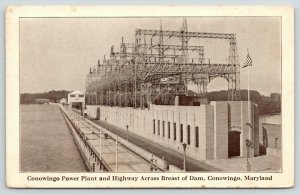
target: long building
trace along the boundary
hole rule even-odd
[[[135,44],[125,43],[123,37],[120,48],[120,52],[116,52],[112,45],[109,59],[104,58],[101,64],[99,59],[97,67],[91,68],[86,81],[86,101],[88,113],[94,118],[116,126],[123,130],[128,131],[174,151],[181,152],[186,144],[186,155],[200,161],[211,159],[224,159],[235,156],[248,157],[259,155],[259,116],[258,107],[253,103],[239,100],[240,67],[237,54],[236,34],[216,33],[188,32],[186,19],[183,19],[182,31],[164,31],[161,24],[159,30],[135,29]],[[229,45],[229,51],[228,62],[221,64],[212,63],[210,58],[205,58],[203,45],[189,46],[189,39],[225,39]],[[209,102],[205,96],[207,84],[216,77],[224,77],[228,82],[228,101]],[[188,96],[187,85],[191,81],[198,85],[198,96]],[[172,38],[181,39],[181,44],[176,45],[163,43]],[[198,52],[199,58],[190,57],[192,52]]]
[[[194,106],[180,106],[158,105],[151,105],[149,109],[140,109],[104,106],[86,105],[90,116],[97,119],[114,125],[126,131],[129,131],[170,149],[177,151],[182,152],[183,148],[182,144],[187,144],[186,154],[191,157],[198,160],[215,159],[222,159],[236,156],[247,157],[247,148],[245,140],[249,140],[253,143],[250,147],[250,151],[249,156],[259,155],[258,109],[256,105],[251,104],[252,109],[248,113],[248,102],[242,101],[237,101],[225,102],[221,101],[219,102],[212,102],[208,105]]]

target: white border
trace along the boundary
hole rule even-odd
[[[123,187],[142,188],[208,188],[215,187],[222,188],[235,187],[259,188],[276,187],[274,188],[289,187],[294,186],[294,10],[290,7],[258,6],[29,6],[14,6],[7,8],[6,14],[6,110],[6,150],[7,184],[10,187],[16,187],[49,188],[53,187],[76,188],[87,188],[91,187],[108,188],[119,188]],[[282,16],[282,118],[283,146],[282,150],[283,156],[283,173],[277,173],[179,173],[163,173],[159,175],[176,174],[182,177],[192,175],[205,176],[209,175],[218,176],[242,176],[246,175],[259,176],[273,176],[273,181],[247,182],[227,182],[223,181],[219,182],[213,181],[199,182],[195,181],[151,182],[147,181],[131,182],[27,182],[27,175],[42,176],[78,176],[85,175],[94,176],[98,176],[102,173],[87,173],[83,174],[79,173],[20,173],[19,168],[19,66],[19,17],[102,17],[142,16]],[[146,173],[104,173],[111,175],[130,175],[141,176]],[[158,176],[158,173],[147,173],[146,176]]]

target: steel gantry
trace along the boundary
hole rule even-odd
[[[175,95],[187,94],[187,86],[190,81],[198,85],[198,92],[200,96],[205,96],[208,83],[215,78],[220,77],[225,78],[228,82],[228,100],[239,100],[240,96],[239,92],[240,86],[240,66],[237,51],[236,34],[220,33],[192,32],[188,32],[187,24],[187,20],[184,18],[181,31],[170,31],[162,30],[162,22],[160,25],[160,30],[138,29],[135,30],[135,43],[126,43],[122,37],[119,52],[115,51],[112,45],[109,60],[104,57],[101,64],[99,59],[97,67],[91,68],[86,81],[86,86],[87,100],[88,104],[95,104],[115,106],[134,107],[148,107],[150,103],[161,104],[174,104]],[[226,40],[229,44],[229,54],[227,63],[210,63],[210,59],[206,59],[204,53],[204,46],[189,46],[190,39],[221,39]],[[164,44],[165,40],[169,40],[174,39],[180,40],[181,44]],[[192,58],[190,54],[197,57]]]

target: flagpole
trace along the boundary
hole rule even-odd
[[[250,99],[251,101],[250,96],[250,66],[247,67],[248,71],[247,69],[248,73],[248,121],[250,125],[251,124],[253,124],[249,121],[251,121],[250,110]],[[249,128],[249,141],[250,139],[252,142],[251,136],[252,138],[251,133],[251,128],[249,124]],[[247,55],[249,56],[249,49],[247,49],[247,53],[248,51]]]
[[[250,114],[250,67],[246,68],[248,69],[248,120],[251,125],[250,119],[251,121]],[[249,125],[248,129],[249,127],[249,140],[252,140],[250,139],[251,137],[251,128]]]

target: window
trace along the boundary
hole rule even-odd
[[[168,122],[168,138],[170,138],[170,122]]]
[[[187,144],[190,145],[190,125],[188,125],[187,128]]]
[[[79,97],[84,97],[84,95],[79,95]]]
[[[172,139],[176,140],[176,123],[173,124],[173,128],[174,138]]]
[[[75,95],[70,95],[70,97],[75,97]]]
[[[155,134],[155,118],[153,121],[153,134]],[[130,117],[131,119],[131,114]],[[130,121],[131,123],[131,120]]]
[[[158,131],[158,135],[160,135],[160,120],[158,120],[158,129],[157,127]]]
[[[163,137],[165,137],[165,122],[164,120],[162,124],[163,126]]]
[[[278,143],[279,139],[277,138],[275,138],[275,148],[279,147],[278,146]]]
[[[180,142],[183,142],[183,124],[180,124]]]
[[[195,147],[199,148],[199,127],[196,127],[195,130]]]

